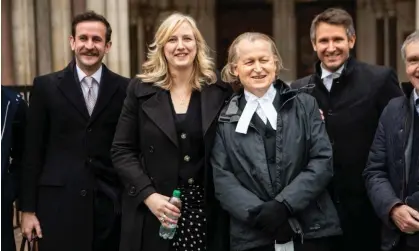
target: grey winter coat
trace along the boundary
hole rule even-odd
[[[318,106],[314,98],[296,90],[290,90],[286,84],[279,80],[275,84],[279,97],[276,107],[280,107],[278,111],[276,138],[276,176],[271,178],[269,173],[262,136],[258,132],[252,123],[246,135],[235,132],[236,126],[242,112],[239,107],[239,101],[244,92],[235,94],[220,114],[216,137],[211,160],[214,178],[216,198],[220,201],[221,205],[230,215],[230,237],[232,250],[244,250],[271,244],[273,240],[265,234],[252,226],[249,210],[265,202],[274,199],[285,204],[291,213],[289,220],[291,228],[304,239],[317,238],[341,234],[338,216],[326,188],[333,175],[332,160],[332,150]]]

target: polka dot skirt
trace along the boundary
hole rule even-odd
[[[205,238],[206,222],[206,218],[204,210],[204,188],[198,185],[186,185],[180,187],[182,204],[181,215],[178,222],[178,227],[172,242],[172,246],[171,250],[176,251],[201,251],[206,250]]]

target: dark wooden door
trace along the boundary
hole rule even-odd
[[[216,50],[217,58],[217,67],[220,71],[227,61],[228,49],[230,45],[237,36],[245,32],[251,31],[264,33],[272,37],[272,5],[268,1],[258,0],[219,0],[217,3],[217,15],[216,20],[217,46]]]

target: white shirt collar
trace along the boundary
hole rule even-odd
[[[324,64],[320,64],[322,72],[321,79],[323,79],[330,76],[331,75],[333,75],[333,79],[336,78],[338,78],[341,74],[343,70],[344,66],[343,64],[339,69],[334,72],[331,72],[324,68],[323,65]]]
[[[259,116],[266,124],[267,120],[275,131],[276,130],[277,118],[277,113],[273,104],[276,94],[276,90],[272,83],[271,85],[265,94],[260,98],[251,93],[246,90],[244,90],[245,97],[247,101],[245,108],[244,108],[236,127],[236,132],[244,134],[247,134],[248,129],[251,120],[255,112],[259,115]]]
[[[99,69],[94,73],[90,76],[95,80],[98,85],[100,84],[102,73],[102,64]],[[78,66],[76,63],[76,69],[78,77],[80,82],[87,76]]]
[[[261,97],[260,98],[255,95],[252,93],[246,90],[244,90],[245,97],[246,101],[257,99],[266,99],[270,101],[272,103],[276,95],[276,90],[272,83],[264,95]]]

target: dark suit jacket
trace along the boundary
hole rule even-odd
[[[341,250],[353,250],[359,248],[358,244],[366,242],[365,250],[380,250],[379,229],[380,223],[371,206],[366,192],[362,173],[366,164],[370,147],[372,143],[381,113],[389,101],[393,98],[402,95],[396,75],[394,71],[386,67],[366,64],[351,57],[346,61],[344,69],[339,78],[334,79],[330,93],[326,88],[321,79],[320,61],[316,66],[316,73],[303,79],[293,83],[292,87],[297,88],[307,84],[314,85],[310,93],[315,97],[325,117],[326,127],[333,149],[334,176],[329,190],[340,216],[343,233],[346,242]]]
[[[126,94],[128,79],[109,71],[104,64],[97,102],[90,118],[75,70],[74,60],[64,70],[35,78],[31,95],[28,115],[27,136],[22,181],[22,192],[21,201],[22,211],[35,212],[40,222],[43,233],[43,238],[39,244],[40,250],[83,251],[92,251],[94,198],[97,190],[102,191],[103,183],[109,190],[108,197],[116,207],[118,202],[113,197],[118,193],[119,183],[114,171],[110,156],[110,150],[116,126]],[[112,225],[116,216],[114,208],[104,208],[102,214],[109,217],[99,219]]]
[[[133,79],[128,88],[126,101],[118,124],[112,149],[112,157],[116,168],[125,186],[123,197],[121,241],[120,250],[129,251],[152,251],[156,250],[165,251],[169,250],[169,242],[160,238],[158,234],[160,223],[143,202],[146,197],[154,192],[169,196],[178,184],[180,158],[181,158],[174,120],[168,96],[168,92],[149,83],[143,83],[138,79]],[[228,220],[224,225],[226,213],[222,211],[215,199],[212,176],[212,171],[209,165],[209,159],[215,135],[217,117],[220,111],[231,95],[231,87],[224,83],[218,82],[211,85],[204,85],[201,94],[202,130],[204,135],[205,155],[205,171],[204,178],[206,211],[208,224],[207,228],[208,250],[216,250],[223,251],[223,247],[229,248]]]
[[[16,250],[15,246],[13,226],[13,203],[18,195],[19,179],[21,168],[21,163],[23,151],[27,105],[20,95],[11,90],[3,86],[1,88],[1,130],[2,134],[1,143],[1,210],[2,222],[1,220],[2,235],[1,250],[10,251]]]

